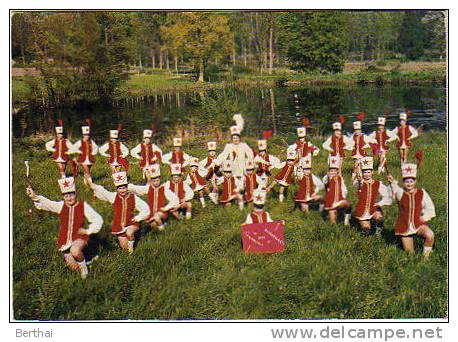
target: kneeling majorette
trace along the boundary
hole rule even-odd
[[[397,139],[396,135],[390,131],[386,129],[386,117],[378,117],[378,127],[376,131],[372,132],[369,136],[372,140],[376,141],[371,145],[373,149],[373,153],[374,157],[379,155],[379,159],[378,174],[386,172],[387,168],[387,161],[386,156],[389,150],[388,143],[393,141]]]
[[[178,208],[171,209],[170,212],[177,220],[180,220],[181,218],[180,214],[185,213],[186,220],[192,218],[192,205],[191,201],[194,196],[194,193],[190,186],[185,181],[184,183],[182,175],[183,169],[183,165],[178,163],[176,164],[171,164],[170,169],[171,179],[165,183],[165,187],[167,188],[177,196],[179,203]]]
[[[299,163],[302,170],[302,177],[300,180],[298,192],[296,194],[294,201],[300,205],[301,211],[307,214],[309,211],[309,203],[314,202],[319,202],[319,208],[321,212],[324,206],[322,203],[322,197],[318,194],[324,187],[323,181],[316,176],[312,174],[312,159],[310,154],[306,157],[302,158]]]
[[[250,160],[248,160],[246,164],[246,173],[244,178],[243,187],[244,190],[243,195],[244,201],[247,203],[251,203],[253,200],[253,193],[255,189],[256,189],[258,185],[257,180],[257,175],[254,171],[254,162]]]
[[[253,210],[246,216],[245,224],[262,223],[269,222],[273,222],[268,212],[264,210],[264,206],[266,198],[266,191],[261,190],[256,188],[253,193]]]
[[[407,163],[408,152],[412,146],[411,139],[418,137],[418,131],[412,126],[407,124],[407,113],[402,112],[399,116],[400,120],[400,125],[390,132],[396,134],[397,139],[397,143],[396,147],[398,148],[400,157],[400,163],[402,164]]]
[[[153,133],[153,131],[146,128],[143,132],[143,141],[132,149],[130,152],[131,156],[139,160],[139,165],[142,170],[144,178],[145,177],[147,170],[150,166],[156,165],[160,166],[162,158],[162,152],[160,148],[151,141]]]
[[[283,203],[285,190],[294,182],[295,167],[297,155],[296,151],[291,149],[287,151],[287,158],[286,162],[283,162],[281,166],[282,167],[281,171],[277,174],[271,184],[266,188],[268,193],[277,183],[280,185],[279,194],[279,201]]]
[[[401,238],[402,245],[405,251],[410,252],[414,252],[414,242],[413,238],[416,234],[424,239],[423,253],[427,258],[432,250],[435,238],[433,232],[426,223],[436,216],[434,204],[427,192],[423,189],[416,187],[417,169],[417,164],[402,164],[401,169],[403,184],[402,189],[390,173],[387,178],[391,184],[392,191],[394,196],[398,202],[399,212],[395,227],[395,234]]]
[[[207,194],[212,202],[217,205],[216,195],[210,192],[205,178],[206,174],[201,174],[201,172],[208,172],[204,169],[200,168],[199,162],[198,158],[192,158],[183,164],[185,166],[189,166],[190,170],[184,182],[189,185],[193,191],[198,193],[201,204],[204,209],[206,207],[204,195]]]
[[[354,132],[351,137],[352,141],[352,150],[351,155],[353,159],[354,163],[352,171],[352,179],[355,179],[356,175],[361,172],[361,167],[360,162],[362,158],[367,156],[366,149],[369,149],[371,143],[377,142],[362,132],[362,121],[364,120],[365,114],[361,112],[358,116],[358,121],[353,122]]]
[[[227,206],[230,206],[232,201],[236,201],[238,205],[240,210],[243,210],[244,204],[243,197],[241,193],[241,189],[243,186],[235,177],[232,173],[232,164],[230,160],[225,160],[222,166],[223,176],[217,177],[216,182],[217,185],[222,185],[222,191],[219,197],[219,203],[224,204]]]
[[[83,279],[87,277],[88,271],[83,251],[87,245],[90,235],[98,233],[103,225],[103,219],[89,204],[84,201],[79,201],[76,196],[76,189],[73,177],[59,179],[58,181],[63,197],[63,201],[52,201],[43,196],[36,195],[33,189],[29,186],[27,189],[27,194],[35,203],[35,207],[40,210],[49,211],[58,214],[60,219],[60,228],[58,236],[58,250],[62,252],[67,265],[72,270],[79,271]],[[86,219],[89,224],[87,229],[83,228]]]
[[[96,143],[91,138],[91,119],[86,119],[87,125],[81,127],[82,131],[83,138],[75,143],[73,146],[74,153],[80,154],[79,155],[76,160],[78,164],[82,166],[84,174],[90,176],[90,170],[92,166],[95,161],[95,156],[98,152],[98,147]]]
[[[112,173],[113,182],[116,188],[116,192],[107,191],[104,187],[93,183],[91,177],[86,177],[86,183],[94,192],[95,197],[104,201],[111,203],[113,208],[114,216],[112,224],[112,234],[116,236],[122,249],[126,249],[129,253],[133,253],[135,240],[135,234],[139,229],[139,223],[144,220],[149,216],[149,207],[145,202],[128,189],[127,173],[124,171]],[[134,215],[135,210],[139,213]]]
[[[267,142],[272,132],[270,131],[263,131],[263,138],[265,139],[258,140],[258,151],[259,152],[255,153],[254,162],[257,168],[256,173],[260,176],[265,173],[269,178],[271,175],[271,170],[275,168],[280,168],[281,163],[279,158],[268,153],[267,148]]]
[[[323,148],[330,152],[330,157],[338,157],[339,164],[337,165],[340,173],[341,171],[342,164],[345,157],[345,150],[352,150],[353,145],[352,141],[349,137],[342,135],[342,125],[344,121],[343,114],[340,117],[340,122],[334,122],[332,125],[333,130],[333,134],[323,143]]]
[[[183,151],[182,144],[182,138],[180,137],[174,137],[173,140],[173,150],[163,155],[162,158],[163,163],[171,165],[172,164],[178,164],[182,165],[192,157]]]
[[[119,141],[119,137],[122,129],[122,125],[120,123],[117,130],[110,130],[109,134],[110,138],[108,142],[103,145],[99,147],[99,154],[107,158],[107,162],[111,169],[112,173],[119,172],[123,168],[128,172],[129,164],[127,159],[126,159],[129,154],[129,149],[123,144]]]
[[[337,212],[340,208],[344,210],[344,226],[350,226],[351,210],[351,203],[346,199],[347,193],[347,189],[345,185],[344,180],[339,170],[340,158],[339,156],[329,156],[329,169],[327,175],[324,176],[323,183],[325,184],[326,190],[324,201],[324,208],[328,213],[330,222],[334,224],[337,222]]]
[[[375,234],[380,236],[383,229],[383,216],[381,208],[383,206],[391,205],[392,201],[390,191],[383,183],[378,180],[373,179],[373,157],[363,157],[361,160],[361,171],[354,180],[353,184],[357,189],[358,200],[355,211],[354,216],[358,221],[360,226],[363,231],[367,232],[371,232],[371,220],[373,220],[375,224]],[[380,198],[378,202],[375,201]]]
[[[72,144],[69,140],[65,138],[63,133],[64,129],[62,120],[58,120],[58,124],[55,128],[56,137],[46,143],[45,147],[48,152],[52,152],[52,158],[57,164],[62,178],[65,178],[66,176],[65,170],[68,162],[71,161],[69,154],[72,153],[73,148]],[[73,170],[74,176],[75,174],[75,170]]]
[[[156,227],[160,231],[164,230],[165,226],[170,210],[179,208],[179,201],[177,196],[171,191],[169,187],[164,184],[161,184],[161,174],[159,165],[152,165],[147,168],[145,175],[147,180],[147,185],[138,185],[128,184],[128,189],[138,195],[147,195],[149,210],[149,216],[145,221],[150,224],[152,228]]]

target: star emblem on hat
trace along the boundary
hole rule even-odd
[[[369,161],[367,159],[363,161],[364,166],[365,165],[368,165],[369,163]]]
[[[262,199],[263,199],[261,195],[258,194],[255,198],[256,198],[256,201],[262,201]]]
[[[336,160],[334,159],[330,162],[333,164],[337,163],[336,162]]]
[[[62,181],[62,185],[66,188],[67,187],[69,187],[70,183],[66,180],[63,182]]]
[[[408,167],[404,169],[404,172],[409,173],[413,172],[412,171],[412,169],[409,165]]]
[[[116,181],[120,181],[124,178],[123,177],[122,175],[118,175],[117,177],[116,175]]]

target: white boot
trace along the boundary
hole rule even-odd
[[[204,208],[206,207],[205,200],[203,197],[200,197],[200,201],[202,205],[203,209]]]
[[[432,252],[432,247],[424,246],[423,250],[423,254],[425,258],[429,258],[429,257]]]
[[[323,212],[324,208],[324,204],[320,203],[322,204],[319,204],[319,212]]]
[[[192,215],[192,213],[190,212],[186,212],[186,215],[185,216],[187,220],[191,219]]]
[[[88,270],[87,265],[85,259],[81,262],[78,262],[78,263],[80,270],[80,275],[82,279],[86,279],[88,275]]]
[[[131,254],[133,253],[134,249],[134,243],[135,241],[134,240],[130,241],[129,239],[128,244],[128,253]]]
[[[159,231],[163,231],[165,228],[165,224],[160,224],[162,225],[158,225],[158,227],[157,227]]]
[[[344,219],[344,224],[345,226],[349,226],[350,224],[350,222],[351,214],[345,214]]]
[[[284,195],[283,194],[279,194],[279,201],[282,202],[283,202],[284,198]]]
[[[217,198],[217,194],[215,193],[210,193],[209,196],[210,200],[216,205],[218,204]]]

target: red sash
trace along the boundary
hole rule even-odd
[[[191,171],[189,174],[190,177],[192,182],[191,184],[191,188],[194,190],[196,189],[197,185],[204,186],[206,186],[206,182],[204,178],[198,173],[198,170],[194,170],[196,171]]]

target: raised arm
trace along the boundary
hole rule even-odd
[[[149,185],[140,185],[128,184],[128,190],[133,192],[138,195],[147,195],[149,190]]]
[[[49,141],[45,144],[45,147],[48,152],[55,152],[55,140],[53,139]]]
[[[326,151],[332,152],[331,144],[332,138],[330,137],[329,136],[327,140],[325,140],[325,141],[322,146],[323,146],[323,149],[328,150]]]
[[[137,159],[141,159],[141,156],[139,154],[141,151],[141,144],[139,144],[133,148],[130,152],[131,156]]]
[[[99,199],[110,202],[110,203],[114,203],[116,197],[116,193],[107,191],[103,186],[95,184],[92,184],[91,188],[93,189],[94,193],[95,196]]]
[[[58,214],[61,212],[64,202],[62,201],[52,201],[45,197],[40,195],[34,195],[36,196],[31,197],[34,202],[35,207],[39,210],[41,210],[48,211],[53,213]]]
[[[84,202],[84,213],[86,218],[89,223],[86,233],[87,235],[94,234],[99,232],[103,224],[103,220],[102,216],[95,211],[88,203]]]
[[[108,156],[107,152],[109,148],[109,144],[107,143],[103,144],[101,147],[100,146],[98,150],[99,154],[105,157],[109,157],[109,154]]]

